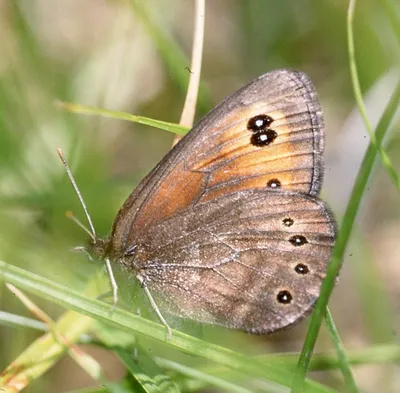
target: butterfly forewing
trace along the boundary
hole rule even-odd
[[[224,103],[219,107],[224,116],[214,122],[207,135],[213,142],[212,146],[206,145],[201,139],[192,144],[197,156],[190,156],[187,163],[190,170],[201,171],[209,174],[203,199],[212,199],[215,194],[223,195],[230,191],[252,188],[280,188],[286,190],[300,191],[314,195],[319,192],[321,176],[321,159],[323,147],[322,131],[323,126],[321,110],[317,101],[315,91],[308,79],[302,74],[282,70],[274,74],[267,74],[254,81],[230,97],[237,106],[224,108]]]
[[[292,190],[315,195],[319,192],[322,174],[321,158],[323,150],[323,123],[321,111],[313,85],[304,73],[288,70],[277,70],[266,74],[258,78],[226,99],[205,117],[173,148],[130,196],[121,209],[113,226],[112,239],[117,253],[123,253],[123,249],[135,239],[137,232],[184,210],[193,204],[235,191],[254,188]]]

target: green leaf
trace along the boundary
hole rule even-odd
[[[120,120],[125,120],[141,124],[147,125],[167,131],[180,135],[185,135],[189,129],[178,124],[166,122],[145,117],[131,114],[124,112],[107,110],[90,106],[67,102],[57,101],[56,106],[69,112],[73,113],[77,113],[91,115],[96,115],[109,118]]]
[[[128,370],[146,393],[177,393],[180,391],[177,386],[154,361],[144,350],[144,349],[137,346],[138,353],[136,359],[134,359],[133,352],[123,348],[117,348],[115,351],[118,356],[122,361]]]
[[[282,367],[278,367],[272,364],[265,364],[259,360],[217,345],[203,341],[178,331],[174,330],[171,340],[167,340],[167,333],[164,326],[118,308],[114,310],[112,306],[95,299],[91,299],[71,289],[12,265],[0,261],[0,277],[14,285],[67,308],[99,320],[128,332],[140,334],[162,342],[169,346],[190,354],[207,359],[216,363],[224,365],[250,375],[267,379],[287,387],[291,385],[293,373]],[[305,384],[307,392],[326,393],[336,391],[314,381],[306,380]]]

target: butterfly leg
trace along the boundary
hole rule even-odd
[[[113,308],[115,308],[117,304],[118,300],[118,286],[116,282],[115,277],[113,273],[110,261],[107,257],[105,260],[105,266],[109,277],[113,295]]]
[[[169,341],[172,337],[172,330],[163,316],[152,296],[144,280],[140,275],[136,275],[149,300],[152,307],[162,324],[166,327],[167,331],[168,339]]]
[[[89,260],[93,261],[93,259],[92,257],[86,248],[87,247],[80,246],[79,246],[72,248],[72,251],[75,252],[81,252],[85,254],[88,258]]]

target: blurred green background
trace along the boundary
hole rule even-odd
[[[106,237],[120,206],[135,186],[169,149],[173,139],[173,134],[132,123],[68,113],[54,106],[57,99],[130,113],[178,123],[188,83],[193,26],[193,1],[179,0],[124,1],[82,0],[0,1],[0,259],[79,290],[84,289],[87,279],[100,268],[70,250],[75,246],[85,244],[86,235],[72,221],[65,219],[65,212],[70,209],[84,221],[82,210],[57,155],[56,148],[61,147],[68,159],[99,234]],[[226,96],[253,78],[274,68],[291,67],[307,72],[316,85],[326,117],[326,172],[323,194],[340,221],[368,141],[367,135],[355,107],[349,71],[346,32],[347,1],[309,0],[219,0],[207,2],[202,85],[197,114],[199,118]],[[399,196],[386,173],[378,162],[373,172],[336,290],[331,301],[331,309],[346,349],[354,350],[384,343],[397,343],[399,334],[400,282],[399,236],[400,232]],[[356,54],[362,87],[371,121],[376,124],[399,77],[399,10],[399,4],[394,0],[359,1],[355,26]],[[263,338],[217,329],[206,329],[206,337],[228,346],[238,337],[262,348],[261,352],[299,351],[308,324],[304,322],[292,330]],[[28,391],[62,392],[92,384],[91,379],[65,358]],[[398,392],[400,370],[394,365],[366,365],[353,369],[359,386],[367,392]],[[4,369],[38,334],[29,330],[0,326],[0,370]],[[29,316],[28,312],[2,283],[0,287],[1,310]],[[398,170],[400,166],[400,145],[398,117],[386,144],[388,153]],[[96,350],[96,357],[100,358],[111,378],[118,378],[123,370],[110,354]],[[339,389],[342,385],[340,374],[336,371],[318,376]],[[37,299],[38,304],[55,318],[64,311],[54,305]],[[331,345],[324,329],[317,346],[321,350],[331,350]]]

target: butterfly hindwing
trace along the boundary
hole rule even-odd
[[[259,333],[264,333],[285,327],[297,320],[311,309],[317,298],[334,242],[335,228],[330,214],[322,202],[311,196],[305,196],[299,193],[251,190],[237,192],[198,204],[193,208],[151,227],[138,237],[136,263],[145,282],[163,308],[182,317],[188,317],[196,320]]]

